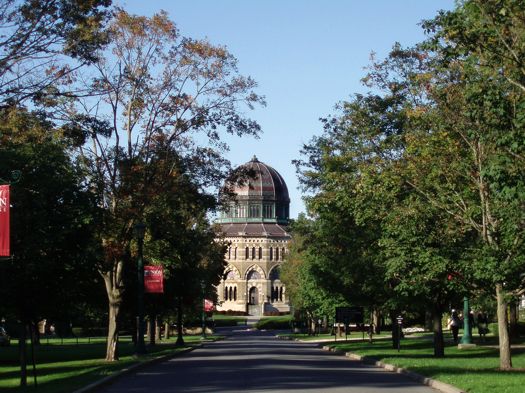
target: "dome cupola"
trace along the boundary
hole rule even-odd
[[[290,200],[286,184],[282,176],[272,167],[260,161],[254,156],[250,161],[242,165],[240,169],[249,175],[242,181],[238,181],[233,185],[232,190],[235,196],[233,201],[229,203],[227,208],[222,212],[221,216],[217,222],[222,224],[229,223],[277,223],[287,225],[289,218],[289,208]]]

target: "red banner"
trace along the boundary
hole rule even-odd
[[[205,312],[209,312],[214,311],[214,305],[213,301],[209,300],[210,299],[205,299],[204,302],[204,306]]]
[[[144,266],[144,289],[146,293],[163,293],[163,273],[162,266],[153,266]]]
[[[9,257],[10,255],[10,202],[9,185],[0,185],[0,256]]]

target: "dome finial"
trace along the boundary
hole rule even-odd
[[[253,162],[259,162],[256,156],[257,155],[254,155],[251,160]]]

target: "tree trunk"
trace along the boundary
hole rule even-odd
[[[381,323],[382,321],[381,314],[380,310],[376,309],[374,309],[372,316],[373,314],[374,333],[376,334],[380,334],[381,332],[381,327],[382,329]]]
[[[26,343],[26,338],[27,326],[25,322],[21,322],[19,334],[19,349],[20,371],[20,387],[27,387],[27,366]]]
[[[442,310],[437,307],[433,307],[432,311],[433,331],[434,357],[445,357],[444,348],[444,343],[442,325]]]
[[[149,315],[148,317],[147,326],[147,330],[146,334],[149,345],[154,345],[155,343],[154,330],[154,317],[153,315]]]
[[[398,340],[400,339],[399,328],[397,322],[397,313],[392,313],[391,311],[390,316],[391,321],[392,337],[392,344],[394,349],[398,349]]]
[[[124,288],[122,277],[123,261],[116,261],[114,264],[114,269],[105,272],[101,272],[105,284],[109,307],[108,322],[108,330],[106,354],[105,360],[111,362],[119,360],[118,349],[119,327],[119,314],[122,303],[122,299]]]
[[[161,331],[160,324],[161,326],[158,316],[155,316],[155,338],[156,342],[160,342],[161,340]]]
[[[33,344],[38,346],[41,342],[40,332],[38,328],[38,323],[32,323],[31,326],[31,332],[32,336],[31,337],[33,341]]]
[[[166,321],[165,324],[164,339],[167,340],[170,338],[170,334],[169,330],[170,326],[169,325],[169,321]]]
[[[155,345],[156,341],[156,316],[152,315],[149,316],[148,327],[148,333],[149,345]]]
[[[425,330],[432,331],[434,330],[433,319],[433,314],[430,310],[426,310],[425,313]]]
[[[499,340],[500,362],[500,370],[507,370],[512,369],[512,365],[510,347],[510,343],[507,324],[507,303],[505,300],[504,292],[502,284],[498,283],[496,286],[497,309]]]
[[[176,345],[179,346],[184,346],[183,332],[182,321],[182,298],[180,297],[178,298],[177,311],[177,332],[178,336],[176,341]]]
[[[509,329],[510,337],[511,339],[515,339],[519,338],[518,323],[518,310],[516,301],[512,300],[509,304],[510,313],[509,324]]]
[[[119,328],[118,323],[118,316],[120,309],[120,302],[115,302],[110,300],[109,307],[109,317],[108,330],[107,343],[106,356],[105,360],[111,362],[119,360],[118,349]]]

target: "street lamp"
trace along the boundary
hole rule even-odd
[[[461,340],[461,344],[472,344],[472,340],[470,324],[470,311],[469,300],[465,295],[464,299],[463,320],[464,328],[464,332],[462,337]]]
[[[400,350],[400,344],[402,331],[403,317],[400,315],[396,318],[398,331],[397,334],[397,347],[398,353]]]
[[[138,328],[138,334],[136,346],[136,353],[140,355],[146,353],[144,338],[144,278],[143,255],[143,245],[146,227],[145,223],[139,222],[134,226],[135,233],[138,243],[138,258],[137,262],[138,278],[138,293],[137,300],[138,322],[137,320]]]
[[[206,339],[206,325],[205,321],[206,317],[205,310],[205,282],[201,280],[202,300],[202,339]]]

